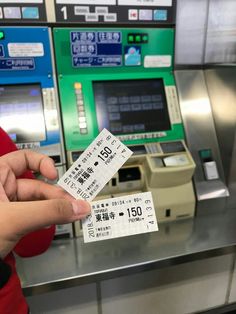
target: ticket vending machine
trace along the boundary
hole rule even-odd
[[[65,171],[65,154],[63,149],[61,131],[58,107],[58,99],[55,82],[51,51],[50,34],[49,29],[44,27],[0,27],[0,125],[9,135],[19,148],[28,148],[49,155],[55,162],[60,177]],[[72,236],[72,225],[66,225],[57,227],[57,236]]]
[[[101,29],[89,28],[55,28],[54,33],[54,39],[61,106],[66,149],[69,165],[73,163],[103,128],[107,128],[130,148],[135,153],[103,189],[99,196],[104,198],[143,191],[151,191],[153,197],[159,222],[194,216],[195,199],[192,181],[195,165],[190,153],[184,142],[184,131],[180,113],[173,72],[173,59],[174,29],[143,29],[135,28],[123,29],[105,28]]]

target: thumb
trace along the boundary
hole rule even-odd
[[[89,203],[83,200],[75,200],[71,202],[65,199],[54,199],[52,200],[25,202],[0,202],[0,240],[1,244],[0,255],[3,257],[7,255],[15,245],[18,240],[24,235],[28,233],[52,224],[61,224],[70,223],[86,217],[90,212],[90,207]]]
[[[9,207],[9,214],[11,217],[12,232],[21,234],[25,234],[31,231],[47,226],[51,224],[63,224],[73,222],[83,218],[90,213],[90,204],[82,200],[76,200],[71,202],[65,199],[54,199],[52,200],[37,201],[27,202],[14,202],[8,203]]]

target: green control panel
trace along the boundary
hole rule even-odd
[[[54,28],[54,40],[61,106],[67,154],[76,154],[85,149],[103,128],[107,128],[127,145],[139,146],[147,143],[168,141],[184,138],[183,126],[181,118],[173,73],[174,29],[169,29],[107,28]]]

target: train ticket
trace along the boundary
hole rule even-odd
[[[127,160],[132,155],[132,151],[127,147],[118,139],[107,130],[104,128],[96,138],[72,165],[66,173],[62,176],[58,182],[58,184],[76,199],[83,199],[89,201],[93,200],[106,184]]]
[[[91,242],[108,239],[156,231],[158,231],[158,227],[151,192],[144,192],[125,196],[102,200],[91,202],[92,207],[91,214],[83,222],[83,228],[84,242]]]

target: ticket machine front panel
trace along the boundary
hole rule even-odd
[[[117,106],[124,105],[126,100],[128,105],[120,109],[127,110],[129,117],[134,113],[138,115],[143,114],[145,105],[150,115],[154,109],[157,113],[159,105],[163,109],[162,118],[168,111],[170,120],[162,129],[161,125],[146,129],[142,126],[125,125],[120,121],[118,128],[113,127],[112,131],[127,144],[142,144],[148,142],[153,142],[157,140],[169,140],[177,138],[183,138],[183,129],[178,104],[174,79],[171,69],[173,64],[173,45],[174,31],[170,29],[123,29],[119,30],[111,29],[105,29],[98,31],[94,29],[55,29],[54,35],[57,65],[62,111],[62,115],[65,134],[66,149],[68,153],[85,149],[105,124],[101,122],[101,113],[106,107],[101,108],[101,99],[113,102],[118,101]],[[110,94],[114,92],[114,100]],[[152,91],[148,96],[148,89]],[[159,123],[163,120],[159,116]]]
[[[93,28],[56,28],[54,32],[54,39],[61,105],[66,148],[69,165],[74,162],[103,128],[107,128],[131,149],[135,153],[105,187],[98,197],[103,198],[143,191],[152,191],[159,220],[173,220],[179,218],[193,216],[195,200],[191,179],[195,165],[184,142],[184,131],[178,101],[173,72],[174,29],[121,29],[107,28],[97,30]],[[173,198],[170,203],[171,194]]]
[[[49,156],[53,159],[57,168],[59,176],[65,172],[65,155],[62,140],[57,91],[53,66],[53,61],[51,43],[51,35],[49,29],[45,27],[2,27],[0,30],[0,125],[8,133],[11,138],[20,149],[24,148],[31,149]],[[69,226],[69,232],[72,236],[72,230]]]

